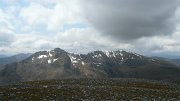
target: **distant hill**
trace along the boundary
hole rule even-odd
[[[12,63],[21,61],[25,59],[31,55],[30,53],[26,54],[22,54],[24,53],[20,54],[19,54],[7,57],[1,57],[0,60],[0,65],[3,65]]]
[[[171,60],[172,62],[173,63],[180,67],[180,59],[173,59]]]
[[[0,54],[0,58],[3,58],[8,56]]]
[[[128,52],[122,50],[112,51],[96,51],[86,54],[79,54],[69,53],[59,48],[49,51],[43,51],[37,52],[22,61],[9,64],[5,65],[3,70],[0,71],[0,82],[12,82],[23,81],[46,80],[53,79],[76,78],[136,78],[149,79],[162,80],[171,79],[169,80],[175,79],[179,79],[180,75],[180,68],[169,62],[164,60],[154,58],[150,58],[145,56],[134,53]]]
[[[170,62],[175,65],[179,67],[180,67],[180,59],[170,59],[162,57],[152,57],[152,58],[166,61]]]

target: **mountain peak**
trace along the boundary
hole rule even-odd
[[[59,48],[55,48],[53,51],[56,53],[63,52],[67,52],[63,50],[64,49]]]

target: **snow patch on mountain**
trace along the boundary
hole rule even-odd
[[[116,58],[118,55],[123,56],[123,53],[122,52],[124,51],[120,50],[121,51],[117,50],[119,51],[103,51],[104,54],[108,57],[112,57]]]
[[[47,58],[47,55],[39,55],[37,58],[39,59],[46,58]]]
[[[134,53],[136,56],[142,59],[142,56],[138,54]]]
[[[106,54],[107,57],[110,57],[109,52],[110,51],[105,51],[104,54]]]
[[[57,58],[52,60],[54,61],[53,62],[57,61],[59,59]]]
[[[83,62],[81,62],[84,67],[85,63],[82,61]]]
[[[91,57],[96,58],[101,58],[103,56],[101,54],[97,54],[99,55],[95,54],[95,55]]]
[[[93,64],[99,64],[100,65],[102,63],[97,63],[93,62]]]
[[[112,51],[112,55],[110,56],[115,57],[116,57],[114,51]]]
[[[75,59],[77,58],[75,57],[70,54],[68,55],[71,60],[72,63],[77,63],[79,62]]]
[[[53,56],[49,50],[49,56],[52,57]]]
[[[48,61],[48,64],[52,63],[51,62],[50,58]]]
[[[33,56],[32,61],[34,61],[34,57]]]

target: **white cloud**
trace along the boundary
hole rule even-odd
[[[52,12],[52,15],[50,17],[48,27],[49,30],[53,30],[59,28],[57,27],[61,27],[65,24],[68,23],[72,24],[70,23],[76,23],[81,21],[80,11],[79,4],[77,2],[67,1],[64,0],[63,2],[61,1],[60,3],[56,4]]]
[[[82,29],[74,28],[75,29],[71,29],[65,32],[59,33],[55,36],[55,40],[57,43],[61,43],[65,44],[66,42],[66,46],[69,46],[65,48],[72,49],[76,49],[80,51],[83,51],[83,50],[80,49],[88,49],[86,50],[84,50],[84,52],[88,52],[86,51],[89,50],[89,51],[96,50],[104,50],[121,49],[130,49],[132,46],[130,44],[124,43],[118,43],[112,40],[108,37],[104,36],[100,36],[102,35],[94,29],[90,28],[86,28]]]
[[[8,33],[8,29],[7,31],[5,30],[0,30],[0,47],[3,46],[9,46],[14,40],[14,34],[9,32]]]
[[[11,44],[14,40],[14,35],[15,35],[13,31],[14,28],[13,27],[9,21],[10,17],[9,19],[8,15],[6,15],[0,8],[0,47],[5,46],[7,46]]]
[[[29,53],[38,51],[43,50],[50,50],[54,48],[59,47],[63,49],[67,50],[71,52],[82,53],[80,52],[85,53],[96,50],[103,50],[122,49],[129,49],[133,47],[129,44],[125,44],[121,43],[121,44],[113,42],[113,41],[106,37],[102,37],[97,31],[91,28],[82,29],[80,28],[75,28],[62,32],[57,33],[53,36],[47,36],[41,35],[36,32],[34,32],[26,34],[19,34],[15,35],[15,38],[13,42],[9,45],[0,50],[1,52],[4,51],[12,53],[20,53],[25,52]]]
[[[60,29],[65,24],[71,24],[76,23],[81,21],[80,10],[80,9],[77,2],[71,1],[60,0],[60,1],[51,7],[51,8],[39,3],[40,2],[30,2],[30,5],[27,7],[22,8],[21,12],[20,13],[20,17],[31,27],[35,26],[36,28],[39,25],[45,25],[49,31],[55,31]]]
[[[22,17],[22,19],[26,22],[27,22],[28,25],[32,27],[32,26],[40,24],[44,24],[46,23],[49,16],[50,14],[51,16],[50,11],[50,9],[46,8],[39,4],[35,3],[30,3],[30,5],[28,7],[22,8],[20,13],[20,17]]]
[[[169,55],[171,54],[176,55],[180,55],[179,53],[180,51],[180,39],[179,41],[180,34],[180,30],[178,31],[177,31],[171,35],[165,36],[160,36],[148,37],[144,37],[139,39],[133,43],[132,43],[135,47],[135,51],[141,53],[143,53],[147,55],[151,55],[153,54],[155,55],[164,54],[164,56],[168,56],[169,53]]]
[[[85,16],[83,12],[87,10],[81,5],[81,0],[70,0],[72,1],[64,0],[28,0],[26,5],[17,4],[13,5],[13,3],[3,9],[2,10],[0,6],[0,54],[3,52],[10,53],[14,53],[35,52],[41,50],[49,50],[58,47],[69,51],[81,53],[87,52],[95,50],[105,50],[124,49],[130,51],[137,52],[141,54],[156,54],[154,53],[162,54],[160,53],[167,54],[171,53],[174,54],[178,54],[180,51],[180,22],[180,7],[176,10],[175,15],[170,15],[167,20],[172,22],[176,27],[176,31],[174,33],[170,33],[166,35],[158,34],[159,36],[154,35],[149,37],[148,35],[143,37],[139,37],[134,40],[122,41],[120,40],[119,36],[116,37],[117,39],[112,38],[112,33],[102,34],[103,31],[98,30],[92,27],[85,19],[89,17],[98,17],[98,21],[102,22],[102,26],[107,25],[113,23],[111,19],[105,21],[103,18],[108,17],[115,17],[115,24],[119,18],[114,15],[114,12],[87,12],[85,12],[93,16]],[[70,27],[62,31],[64,25],[69,24],[80,23],[87,24],[87,27],[79,28]],[[130,17],[132,19],[134,15],[136,19],[142,21],[142,19],[132,13]],[[97,11],[96,10],[93,5],[89,5],[86,3],[91,8],[93,8],[93,11]],[[154,23],[150,20],[146,20],[147,24]],[[98,9],[100,3],[98,0],[96,5]],[[102,11],[106,11],[103,5],[101,5]],[[125,12],[129,9],[125,9],[124,13],[130,14],[132,12]],[[142,16],[148,16],[148,12],[144,11],[147,15],[142,14]],[[107,13],[108,16],[100,15],[103,13]],[[154,12],[158,15],[162,17],[162,14]],[[112,11],[116,9],[110,9],[109,7],[108,10]],[[163,9],[167,7],[166,5],[163,5]],[[162,13],[166,15],[166,10]],[[120,19],[124,22],[124,17]],[[148,19],[155,18],[150,16]],[[126,30],[133,31],[130,28]],[[150,10],[152,6],[148,6]],[[133,28],[134,28],[134,25],[130,24]],[[152,24],[153,28],[157,28]],[[106,6],[110,5],[107,2]],[[160,6],[156,5],[157,9]],[[115,27],[111,26],[112,30]],[[119,8],[118,3],[116,6]],[[113,15],[108,15],[112,13]],[[98,13],[98,16],[95,15]],[[151,22],[149,23],[147,21]]]
[[[9,23],[10,16],[6,14],[1,10],[3,9],[0,9],[0,28],[2,29],[6,29],[13,30],[14,28],[10,22]]]

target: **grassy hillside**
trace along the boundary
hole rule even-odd
[[[53,80],[45,81],[25,82],[13,85],[0,86],[0,100],[16,100],[20,101],[29,100],[33,101],[40,100],[78,100],[76,101],[83,100],[89,100],[93,101],[98,100],[112,100],[116,101],[123,100],[175,100],[180,100],[180,85],[176,84],[165,83],[157,81],[151,81],[135,79],[66,79],[62,80]]]

